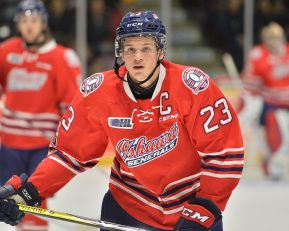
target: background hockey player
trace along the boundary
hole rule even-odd
[[[14,174],[19,174],[25,172],[28,176],[34,171],[36,167],[47,154],[49,144],[53,137],[57,128],[59,120],[74,96],[76,90],[81,77],[81,72],[79,60],[74,51],[56,44],[55,40],[51,37],[47,23],[48,17],[46,10],[42,2],[37,0],[23,0],[18,5],[14,19],[19,35],[4,42],[0,46],[0,82],[5,98],[2,121],[0,159],[0,182],[5,183]],[[20,228],[23,230],[31,230],[27,225],[34,221],[28,221]],[[47,224],[39,222],[41,226]]]
[[[237,116],[230,104],[208,75],[196,67],[178,65],[164,59],[166,48],[166,32],[163,24],[156,14],[150,11],[126,13],[116,31],[115,50],[116,61],[114,70],[94,74],[84,81],[78,93],[62,119],[55,139],[51,144],[49,154],[27,181],[15,176],[0,189],[2,221],[13,225],[17,223],[24,214],[17,209],[14,201],[34,205],[57,191],[78,174],[96,165],[107,147],[109,137],[115,148],[116,155],[112,165],[109,189],[103,200],[101,219],[106,221],[153,230],[171,230],[222,231],[222,213],[233,190],[239,182],[243,167],[243,143]],[[25,188],[29,196],[22,194]],[[6,199],[12,194],[14,199]]]
[[[289,168],[289,82],[289,46],[286,41],[284,30],[279,24],[272,22],[263,28],[261,35],[262,43],[254,47],[249,54],[248,61],[243,74],[245,88],[250,95],[254,97],[261,97],[264,102],[261,111],[260,119],[262,140],[267,141],[262,143],[262,152],[264,155],[263,161],[264,173],[274,180],[282,179]],[[253,111],[249,102],[243,109],[249,113]],[[256,132],[257,136],[260,134]]]

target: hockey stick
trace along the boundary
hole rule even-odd
[[[39,216],[55,219],[79,224],[84,225],[95,227],[107,230],[129,231],[146,231],[146,230],[118,224],[99,220],[81,216],[69,214],[67,213],[50,210],[45,209],[21,204],[18,204],[19,208],[19,210],[24,211],[22,212],[27,213]]]
[[[233,82],[236,87],[241,88],[243,87],[242,80],[241,82],[240,76],[235,63],[232,56],[228,53],[224,53],[222,57],[222,60],[224,65],[227,72],[231,78]]]

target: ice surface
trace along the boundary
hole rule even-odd
[[[285,231],[289,230],[289,182],[273,182],[262,180],[251,180],[244,178],[232,195],[224,214],[224,231],[269,231],[276,230]],[[79,175],[75,178],[52,198],[49,202],[50,209],[93,218],[99,218],[102,197],[108,188],[108,181],[109,169],[104,169],[96,168],[85,173]],[[81,231],[96,230],[98,229],[60,221],[50,220],[50,227],[49,231]],[[0,231],[14,231],[15,229],[7,225],[0,224]]]

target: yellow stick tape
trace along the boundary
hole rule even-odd
[[[24,211],[22,212],[27,213],[45,217],[50,218],[81,224],[100,228],[107,230],[131,231],[144,231],[146,230],[142,229],[126,226],[108,222],[103,221],[96,219],[89,218],[76,215],[69,214],[67,213],[50,210],[21,204],[18,204],[19,210]]]

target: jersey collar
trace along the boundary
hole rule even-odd
[[[156,96],[157,96],[161,89],[162,84],[166,74],[166,70],[164,66],[161,63],[160,65],[160,69],[159,78],[156,87],[152,96],[151,101],[153,101]],[[137,101],[134,96],[131,90],[127,81],[127,75],[127,73],[124,77],[124,80],[126,80],[126,81],[123,81],[124,89],[128,97],[132,100],[136,102],[138,102]]]
[[[50,40],[41,47],[38,49],[38,53],[45,53],[49,52],[55,48],[57,44],[55,40],[53,39]]]

